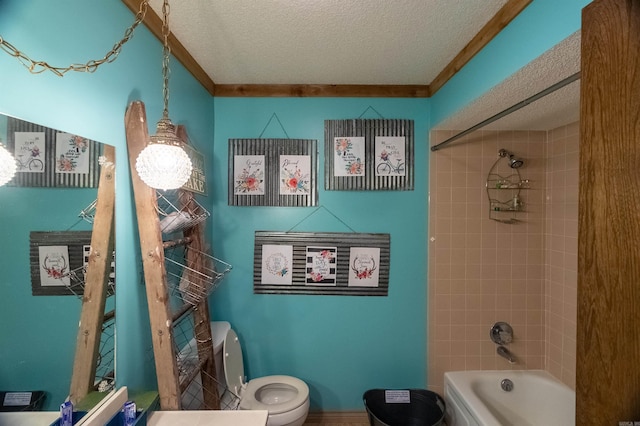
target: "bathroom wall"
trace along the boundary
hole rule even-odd
[[[244,348],[246,372],[249,378],[272,374],[287,374],[299,377],[309,384],[312,411],[364,410],[362,395],[367,389],[379,387],[400,388],[426,386],[426,273],[427,159],[429,99],[323,98],[251,99],[215,98],[215,140],[212,172],[215,177],[212,188],[214,225],[209,232],[216,256],[232,264],[234,268],[210,299],[213,318],[228,320],[237,331]],[[391,240],[389,295],[385,297],[253,294],[253,261],[254,233],[258,231],[358,232],[389,233]],[[379,118],[381,114],[385,118],[403,118],[415,120],[415,191],[328,191],[324,189],[324,119]],[[256,138],[264,131],[264,138],[308,138],[317,140],[319,152],[318,171],[319,207],[236,207],[227,205],[228,159],[228,138]],[[274,119],[265,127],[275,112],[280,122]]]
[[[546,220],[545,243],[545,289],[546,321],[545,337],[546,347],[546,369],[575,390],[576,354],[577,271],[578,201],[579,159],[579,121],[548,132],[546,167],[546,201],[545,212]]]
[[[482,369],[545,369],[569,386],[575,388],[576,308],[577,270],[578,122],[545,132],[478,131],[431,155],[430,179],[429,268],[429,387],[441,393],[444,371]],[[488,202],[484,182],[500,148],[508,149],[525,159],[525,165],[519,169],[523,178],[531,180],[531,189],[522,192],[526,213],[517,215],[524,223],[509,225],[488,220]],[[513,326],[515,341],[507,347],[519,358],[517,364],[511,365],[495,354],[496,346],[489,338],[488,330],[495,321],[507,321]],[[436,131],[432,133],[433,145],[456,132]]]
[[[544,368],[545,270],[544,242],[545,226],[545,132],[480,131],[468,135],[462,140],[430,154],[429,256],[429,388],[442,393],[444,371],[480,369]],[[516,217],[521,221],[515,224],[504,224],[489,219],[489,205],[485,184],[488,173],[497,158],[502,147],[525,159],[525,164],[519,170],[523,179],[529,179],[532,188],[521,192],[525,210]],[[508,347],[519,360],[513,366],[496,354],[496,344],[489,339],[489,329],[497,321],[507,321],[514,328],[514,341]],[[446,131],[433,131],[431,135],[433,145],[456,133]]]
[[[116,146],[116,230],[118,290],[117,295],[117,383],[135,391],[156,388],[144,286],[142,284],[137,232],[131,189],[124,123],[124,114],[130,100],[141,100],[145,103],[150,132],[155,131],[155,123],[162,115],[162,46],[155,37],[142,25],[136,29],[134,36],[123,47],[115,62],[103,65],[93,73],[69,72],[61,78],[49,72],[33,75],[13,57],[0,51],[0,74],[2,78],[2,93],[0,97],[0,112],[26,120]],[[83,0],[39,1],[1,0],[0,5],[0,24],[2,38],[30,57],[61,67],[103,57],[123,35],[134,20],[134,15],[120,1],[100,2],[87,2]],[[170,115],[175,123],[186,124],[191,138],[207,157],[211,155],[213,104],[211,97],[176,60],[171,61],[170,99]],[[4,318],[1,326],[34,328],[44,319],[38,315],[32,315],[33,324],[16,324]],[[53,308],[58,297],[38,297],[39,302]],[[11,342],[0,340],[0,355],[11,349]],[[0,288],[17,284],[1,274]],[[19,285],[29,287],[29,271],[25,270]],[[25,212],[35,217],[44,215],[41,208],[34,208]],[[0,239],[9,238],[7,224],[0,227]],[[73,359],[75,345],[67,345],[66,358]],[[52,401],[46,409],[56,409],[61,401]],[[28,256],[23,240],[18,247]],[[40,377],[44,386],[52,377]],[[2,293],[5,303],[13,303]],[[32,369],[36,381],[38,372]]]

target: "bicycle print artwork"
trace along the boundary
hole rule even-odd
[[[405,148],[405,136],[377,136],[375,139],[375,153],[376,163],[375,170],[376,176],[405,176],[406,169]]]
[[[15,132],[15,151],[14,151],[17,167],[17,172],[28,173],[43,173],[45,169],[45,132]]]

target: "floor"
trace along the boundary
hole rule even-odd
[[[370,426],[366,413],[354,412],[349,413],[310,413],[303,426]]]

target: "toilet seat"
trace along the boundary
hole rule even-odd
[[[238,338],[233,329],[229,329],[224,340],[224,372],[227,388],[240,397],[239,408],[249,410],[268,410],[270,415],[288,412],[302,406],[308,401],[309,391],[307,384],[301,380],[291,376],[275,375],[256,378],[246,383],[241,346]],[[278,388],[287,388],[284,393],[296,392],[293,397],[287,401],[268,404],[258,400],[258,393],[263,390],[277,392]]]
[[[247,410],[267,410],[271,414],[279,414],[284,412],[291,411],[301,406],[307,401],[309,393],[308,386],[301,380],[292,376],[272,375],[253,379],[248,382],[241,398],[239,408]],[[256,396],[260,390],[267,390],[271,387],[275,389],[283,385],[290,387],[296,394],[293,398],[287,401],[274,403],[270,404],[259,401]]]

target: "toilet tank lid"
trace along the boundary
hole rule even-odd
[[[225,321],[211,321],[210,324],[214,351],[217,352],[222,349],[223,344],[227,333],[231,328],[229,322]]]

